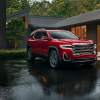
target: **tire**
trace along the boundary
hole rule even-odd
[[[50,67],[54,69],[58,67],[59,67],[60,63],[60,60],[58,54],[56,50],[51,50],[49,53],[49,63]]]
[[[30,61],[34,61],[35,60],[35,56],[33,56],[32,51],[32,49],[30,47],[27,51],[27,60]]]

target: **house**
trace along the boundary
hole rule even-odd
[[[12,18],[14,18],[22,17],[25,24],[25,28],[29,31],[31,32],[32,31],[39,28],[55,29],[63,29],[71,31],[75,34],[82,39],[90,39],[94,41],[97,45],[97,50],[100,51],[100,9],[98,10],[97,10],[83,14],[81,14],[77,16],[75,16],[68,18],[64,19],[66,18],[53,17],[39,16],[30,16],[26,13],[27,11],[20,12],[16,14],[15,13],[15,17],[13,16]],[[8,18],[8,20],[11,19],[11,18]]]

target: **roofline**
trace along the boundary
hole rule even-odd
[[[73,24],[67,25],[67,27],[75,26],[87,24],[95,22],[100,21],[100,19],[96,20],[88,21],[81,23]],[[61,28],[66,27],[66,25],[62,26],[58,26],[60,27],[55,26],[55,28]]]
[[[29,15],[29,11],[30,9],[28,7],[27,9],[21,10],[9,15],[7,15],[6,20],[7,21],[18,18],[19,17],[28,16]]]
[[[97,12],[100,12],[100,9],[97,10],[92,11],[85,13],[83,13],[79,15],[70,17],[58,22],[53,25],[56,27],[61,27],[70,26],[77,25],[81,24],[88,23],[100,20],[100,18],[98,19],[89,20],[85,21],[81,22],[83,21],[76,23],[75,23],[64,25],[56,25],[63,21],[68,21],[73,19],[76,20],[73,18],[78,18],[79,17],[87,15],[86,16],[88,15],[86,14],[90,15],[88,14],[93,14]]]

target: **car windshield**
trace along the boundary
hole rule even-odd
[[[51,35],[54,39],[80,39],[78,37],[71,32],[67,31],[53,31],[52,30]]]

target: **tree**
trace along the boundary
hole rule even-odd
[[[15,48],[15,49],[20,47],[22,44],[25,45],[24,40],[25,35],[26,37],[27,32],[25,30],[24,23],[22,19],[16,19],[18,20],[13,20],[7,24],[7,30],[6,35],[6,39],[8,42],[9,47],[11,48]]]
[[[98,9],[100,9],[100,0],[95,0],[97,1],[96,6],[95,8]]]
[[[29,1],[27,0],[20,0],[21,5],[21,9],[24,10],[26,8],[30,8]]]
[[[22,41],[24,41],[24,37],[25,37],[27,33],[24,27],[24,23],[22,19],[23,18],[19,18],[15,20],[11,20],[10,22],[7,22],[6,29],[7,27],[6,32],[6,36],[5,37],[9,46],[7,47],[18,48],[22,43],[23,45],[26,44]],[[23,10],[27,8],[29,9],[30,5],[29,6],[29,1],[27,0],[7,0],[7,4],[6,13],[8,15],[15,13],[17,11]]]
[[[51,16],[64,16],[65,12],[65,5],[64,0],[54,0],[50,6],[50,8],[48,10],[48,14]]]
[[[46,16],[48,16],[48,10],[50,3],[48,1],[44,0],[40,2],[36,1],[35,1],[31,7],[31,11],[30,14],[33,15]]]
[[[23,10],[30,7],[29,1],[27,0],[7,0],[7,3],[6,14],[9,15],[17,11]]]
[[[100,0],[54,0],[51,5],[48,11],[48,14],[51,16],[58,16],[69,17],[81,14],[81,13],[85,13],[89,11],[92,11],[96,9],[99,9],[100,5],[99,7],[100,3]]]

